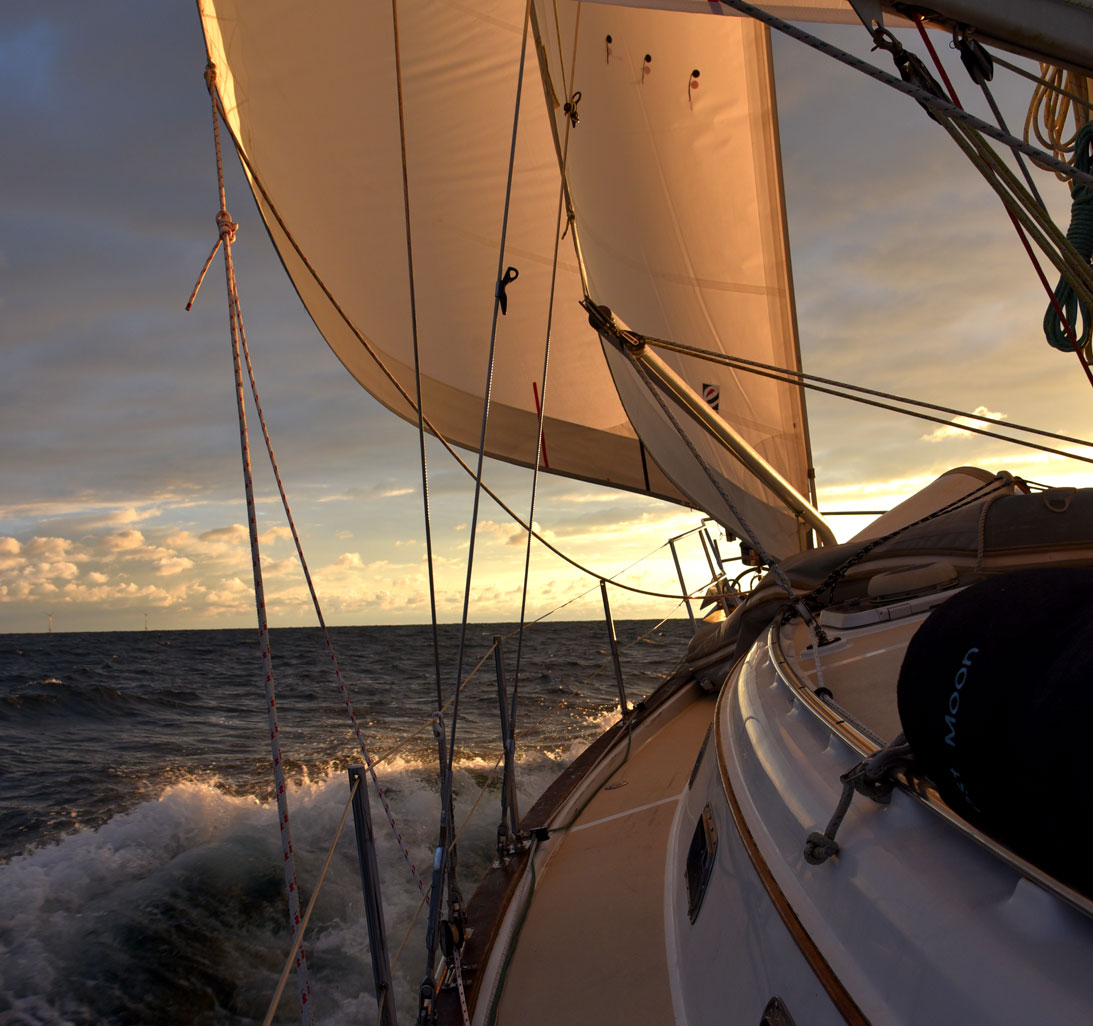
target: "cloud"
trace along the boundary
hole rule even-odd
[[[262,545],[272,546],[275,542],[282,540],[289,540],[293,537],[290,528],[286,525],[279,525],[268,529],[260,533],[259,540]]]
[[[957,437],[970,437],[973,433],[963,429],[963,426],[970,425],[976,427],[983,426],[981,421],[965,416],[956,416],[950,425],[944,425],[929,433],[921,436],[924,441],[934,443]],[[993,412],[984,406],[977,406],[972,412],[978,416],[997,421],[1007,419],[1007,414],[999,412]]]
[[[34,536],[29,542],[24,545],[22,551],[24,556],[32,556],[55,560],[67,558],[76,545],[72,540],[61,537],[48,537]]]
[[[107,536],[102,543],[105,550],[109,552],[128,552],[142,548],[145,544],[145,538],[141,531],[134,529]]]
[[[194,561],[185,556],[164,556],[159,558],[155,561],[156,573],[162,576],[170,576],[179,574],[185,570],[192,569],[195,565]]]
[[[212,529],[199,534],[198,539],[202,542],[227,542],[234,545],[240,545],[249,540],[249,533],[244,525],[237,523],[226,527]]]

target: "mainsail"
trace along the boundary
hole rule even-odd
[[[580,124],[572,131],[567,173],[591,301],[609,306],[636,331],[788,367],[798,366],[766,31],[746,20],[568,3],[543,6],[536,18],[546,72],[529,52],[519,119],[504,262],[520,269],[498,327],[486,452],[514,464],[533,464],[555,238],[559,228],[560,158],[565,99],[580,90]],[[387,5],[199,0],[210,59],[216,66],[216,86],[273,241],[312,318],[339,358],[364,387],[404,419],[417,415],[390,378],[414,395],[413,342],[392,18]],[[466,4],[415,0],[398,8],[415,299],[425,416],[453,444],[478,448],[525,6],[518,0]],[[685,454],[623,357],[613,356],[615,378],[628,398],[624,409],[596,334],[578,303],[584,295],[578,262],[568,240],[559,250],[544,433],[549,471],[696,505],[739,532],[738,510],[773,556],[801,547],[797,521],[714,442],[691,433],[717,484]],[[798,491],[808,494],[808,459],[800,392],[791,386],[669,356],[695,390],[719,391],[719,411]]]

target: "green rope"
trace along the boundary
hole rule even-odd
[[[1072,191],[1071,223],[1066,237],[1087,264],[1093,256],[1093,187],[1075,181]],[[1054,291],[1056,302],[1077,335],[1079,310],[1081,331],[1077,336],[1079,347],[1086,347],[1093,335],[1093,319],[1089,305],[1077,298],[1070,282],[1063,275]],[[1074,352],[1075,346],[1060,320],[1055,304],[1050,304],[1044,318],[1044,331],[1048,343],[1055,348],[1067,352]],[[1088,174],[1093,164],[1090,151],[1093,144],[1093,122],[1088,122],[1079,132],[1076,140],[1074,165],[1079,170]]]

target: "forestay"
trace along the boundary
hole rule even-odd
[[[744,20],[584,6],[574,86],[583,93],[569,177],[594,301],[610,306],[636,330],[790,367],[798,365],[782,209],[766,31]],[[369,353],[371,349],[408,393],[415,394],[393,32],[389,5],[277,0],[257,7],[232,0],[199,0],[207,43],[226,117],[248,164],[260,208],[286,268],[320,331],[352,375],[397,415],[416,421],[416,414]],[[524,7],[520,0],[455,4],[418,0],[398,5],[424,412],[436,429],[458,445],[478,447]],[[568,239],[560,250],[544,434],[550,471],[698,505],[738,530],[721,497],[699,470],[682,468],[656,419],[629,402],[637,433],[623,409],[597,339],[578,303],[583,294],[577,262]],[[528,53],[505,260],[520,272],[508,289],[508,315],[499,319],[487,453],[526,466],[535,460],[536,427],[560,184],[559,157],[536,55]],[[799,490],[807,494],[807,459],[801,398],[792,387],[674,362],[692,386],[719,385],[721,414]],[[774,555],[799,548],[796,524],[727,455],[698,441]],[[563,3],[559,27],[540,17],[555,93],[563,100],[572,67],[560,74],[557,39],[571,49],[577,5]],[[670,473],[666,476],[641,448],[638,431]],[[654,53],[652,74],[641,76],[644,52]]]

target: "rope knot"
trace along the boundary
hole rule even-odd
[[[230,244],[234,242],[239,225],[232,221],[230,213],[227,210],[221,209],[216,216],[216,220],[219,230],[219,235],[220,239]]]
[[[871,758],[859,763],[840,776],[842,791],[838,804],[824,832],[811,832],[806,840],[803,854],[808,864],[821,865],[830,857],[839,853],[840,847],[834,838],[849,808],[855,791],[880,804],[889,804],[896,784],[894,773],[901,770],[907,772],[913,766],[913,756],[904,735],[900,734],[889,745],[875,753]]]
[[[804,858],[810,865],[821,865],[829,858],[839,853],[840,847],[834,839],[818,832],[812,832],[807,838],[804,849]]]

